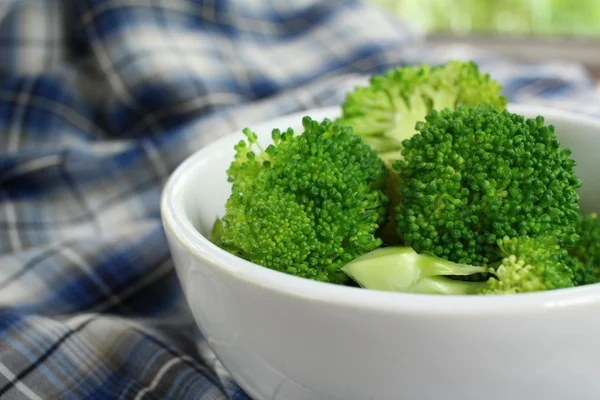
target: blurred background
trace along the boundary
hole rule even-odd
[[[478,34],[499,34],[515,36],[538,36],[592,38],[600,38],[600,1],[596,0],[371,0],[405,17],[431,33]]]
[[[600,78],[600,0],[370,0],[376,4],[410,21],[429,35],[429,42],[442,44],[447,43],[472,45],[522,59],[532,61],[559,59],[583,63]]]

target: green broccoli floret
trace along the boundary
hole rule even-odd
[[[377,249],[352,261],[341,269],[363,288],[376,290],[428,294],[461,295],[494,295],[544,291],[572,287],[573,283],[573,273],[565,263],[568,256],[567,252],[555,243],[555,239],[545,238],[534,239],[524,237],[512,239],[506,238],[497,241],[502,259],[493,266],[474,266],[456,263],[426,254],[420,254],[406,246],[394,246]],[[468,281],[460,279],[471,276],[484,280],[478,281]]]
[[[506,237],[498,241],[498,245],[502,259],[494,269],[494,276],[490,277],[485,288],[479,292],[482,294],[509,294],[552,290],[573,287],[573,273],[568,264],[569,255],[567,251],[556,243],[556,239],[548,236],[544,236],[535,239],[530,237],[512,238]]]
[[[501,111],[506,107],[507,101],[501,94],[502,87],[487,74],[482,73],[474,62],[451,61],[444,64],[433,66],[428,65],[406,66],[395,68],[382,75],[373,76],[367,87],[358,87],[348,94],[342,106],[342,114],[338,121],[349,126],[386,160],[394,160],[399,158],[403,140],[409,138],[416,133],[416,123],[423,120],[433,110],[454,109],[460,106],[473,106],[479,104],[489,104]]]
[[[345,283],[349,278],[339,269],[353,259],[381,246],[381,241],[375,237],[376,230],[385,219],[387,200],[381,189],[388,173],[384,164],[375,152],[347,127],[341,126],[326,119],[320,123],[304,116],[302,134],[298,135],[291,129],[283,133],[276,129],[272,133],[273,143],[263,151],[254,133],[246,129],[247,141],[241,141],[236,147],[236,156],[228,171],[228,178],[232,185],[232,192],[226,204],[226,212],[222,219],[218,245],[254,263],[282,272],[310,279],[335,283]]]
[[[584,285],[596,283],[600,281],[600,222],[596,213],[580,213],[578,221],[576,225],[576,232],[579,236],[579,239],[573,247],[569,249],[569,253],[572,257],[571,266],[575,274],[575,281],[576,285]]]
[[[403,159],[394,164],[400,176],[402,199],[397,208],[397,224],[399,236],[419,253],[426,252],[457,263],[477,265],[498,261],[497,238],[529,236],[535,238],[545,234],[556,237],[558,246],[569,247],[578,239],[575,229],[578,217],[578,195],[576,191],[582,184],[574,172],[575,162],[570,156],[570,150],[561,148],[553,126],[546,126],[542,117],[531,119],[505,111],[499,111],[490,106],[481,105],[473,107],[462,107],[456,110],[433,111],[418,127],[419,133],[403,142]]]

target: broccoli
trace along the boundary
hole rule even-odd
[[[502,259],[493,269],[495,276],[490,277],[485,288],[479,292],[483,294],[506,294],[543,291],[574,287],[573,272],[568,265],[568,251],[557,244],[555,237],[542,236],[534,239],[529,237],[511,238],[506,237],[498,241],[498,245]]]
[[[460,264],[481,265],[498,261],[499,256],[497,238],[529,236],[533,238],[546,234],[556,237],[558,246],[572,247],[578,238],[575,228],[579,214],[577,189],[582,185],[574,172],[575,162],[570,156],[570,150],[561,148],[553,126],[545,126],[543,116],[531,119],[486,105],[471,107],[461,107],[455,110],[434,111],[417,127],[419,132],[403,142],[403,158],[393,165],[400,175],[402,199],[397,206],[397,227],[404,244],[412,247],[419,253],[428,253]]]
[[[376,290],[411,293],[456,295],[463,294],[476,294],[485,287],[485,282],[467,282],[453,279],[448,276],[465,276],[477,274],[486,274],[488,270],[484,267],[459,264],[426,254],[419,254],[410,247],[406,246],[390,246],[377,249],[355,259],[340,269],[363,288]]]
[[[577,285],[583,285],[596,283],[600,281],[600,222],[596,213],[580,213],[578,221],[576,225],[576,232],[579,236],[579,239],[574,246],[568,249],[573,260],[570,260],[571,266],[575,274],[575,281]]]
[[[557,245],[553,238],[543,237],[535,239],[527,237],[511,238],[506,237],[497,241],[498,249],[502,259],[493,265],[475,266],[456,263],[426,254],[420,254],[407,246],[393,246],[377,249],[352,261],[341,269],[362,287],[375,290],[429,294],[460,295],[494,295],[533,292],[573,287],[573,274],[566,264],[568,256],[566,250]],[[467,281],[459,279],[468,276],[484,278],[480,281]]]
[[[553,125],[546,125],[543,117],[529,118],[505,110],[507,101],[501,94],[502,87],[471,62],[452,61],[438,66],[425,65],[396,68],[370,79],[370,84],[348,94],[339,119],[316,121],[307,116],[302,119],[302,131],[272,129],[272,143],[263,150],[254,131],[244,129],[245,138],[235,145],[235,155],[226,173],[232,188],[222,217],[216,220],[208,238],[224,250],[259,265],[302,278],[369,289],[400,292],[451,295],[501,295],[561,289],[600,282],[600,222],[596,214],[580,213],[578,190],[582,183],[575,174],[576,163],[569,149],[561,147]]]
[[[349,126],[387,161],[399,158],[403,140],[409,138],[416,133],[416,123],[423,120],[433,110],[454,109],[460,106],[473,106],[479,104],[489,104],[499,110],[506,108],[507,99],[501,95],[502,87],[487,74],[481,73],[474,62],[452,61],[444,64],[433,66],[426,65],[404,66],[389,70],[385,74],[372,76],[367,87],[358,87],[348,94],[342,106],[342,112],[338,122]]]
[[[264,150],[258,143],[256,134],[248,129],[243,130],[247,140],[240,141],[235,147],[236,155],[227,172],[232,187],[223,218],[216,223],[213,233],[217,245],[245,259],[268,268],[305,278],[339,284],[347,283],[348,277],[339,269],[353,259],[381,246],[381,240],[375,237],[375,232],[386,217],[387,198],[380,189],[389,172],[378,155],[347,127],[335,123],[327,119],[319,122],[305,116],[302,120],[303,132],[299,135],[289,128],[285,133],[275,128],[272,132],[273,143]]]
[[[214,243],[218,243],[221,241],[222,227],[222,221],[220,218],[216,218],[215,222],[214,222],[209,236],[209,240]]]

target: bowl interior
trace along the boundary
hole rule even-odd
[[[231,185],[227,181],[226,171],[234,156],[233,146],[243,138],[242,132],[234,132],[208,146],[189,159],[190,165],[185,176],[182,176],[183,183],[179,195],[184,213],[196,229],[205,236],[209,234],[215,219],[223,216],[226,202],[230,193]],[[600,147],[600,122],[589,118],[580,117],[561,111],[530,106],[511,105],[510,110],[529,117],[544,116],[547,124],[553,124],[562,145],[572,149],[572,156],[578,163],[575,171],[584,183],[579,192],[581,196],[580,206],[585,212],[599,211],[600,183],[597,172],[600,166],[598,151]],[[340,110],[335,107],[297,113],[250,127],[257,135],[261,144],[267,145],[272,142],[270,136],[272,129],[277,128],[283,130],[289,127],[298,130],[302,128],[301,119],[304,115],[310,115],[313,119],[336,118]]]

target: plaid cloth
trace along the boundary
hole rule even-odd
[[[512,102],[544,103],[600,116],[600,103],[592,80],[580,66],[567,63],[524,65],[467,49],[450,47],[434,49],[426,46],[419,32],[360,1],[340,0],[5,0],[0,5],[0,397],[10,399],[248,399],[217,360],[196,329],[175,276],[159,217],[160,189],[171,171],[195,150],[226,133],[261,120],[304,109],[340,104],[346,91],[372,74],[403,63],[438,62],[451,58],[473,58],[505,85],[505,93]]]

